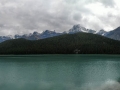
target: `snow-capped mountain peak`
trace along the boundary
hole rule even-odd
[[[79,24],[75,25],[69,30],[69,33],[73,33],[80,32],[87,32],[87,29]]]
[[[94,33],[97,32],[91,29],[88,29],[84,27],[79,24],[75,25],[69,30],[69,33],[74,33],[81,32],[90,33]]]

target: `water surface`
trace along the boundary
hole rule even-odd
[[[14,56],[1,56],[0,59],[0,90],[104,90],[97,87],[102,87],[102,84],[109,83],[106,85],[110,84],[110,86],[112,86],[111,83],[114,84],[116,84],[119,88],[119,85],[117,81],[120,76],[120,55],[30,55],[32,56],[26,55],[27,56],[23,55],[16,56],[12,55]],[[107,90],[107,89],[103,89],[105,90]]]

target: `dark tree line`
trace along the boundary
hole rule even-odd
[[[78,33],[74,34],[67,35],[69,34],[67,34],[59,36],[48,38],[40,40],[32,41],[24,39],[20,39],[10,40],[4,42],[0,44],[0,54],[72,54],[76,53],[75,51],[76,50],[80,51],[78,52],[77,53],[80,54],[120,54],[120,41],[113,40],[99,35],[97,35],[86,33]]]

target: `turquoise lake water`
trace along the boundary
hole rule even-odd
[[[112,88],[114,87],[119,88],[118,90],[120,90],[120,86],[119,85],[118,81],[120,77],[120,55],[79,55],[75,54],[77,55],[32,55],[4,56],[0,56],[0,90],[113,90]],[[106,88],[110,87],[110,89]]]

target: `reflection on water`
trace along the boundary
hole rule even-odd
[[[120,85],[117,81],[117,80],[120,76],[120,56],[111,55],[42,55],[40,56],[18,56],[0,57],[0,90],[120,90]]]

